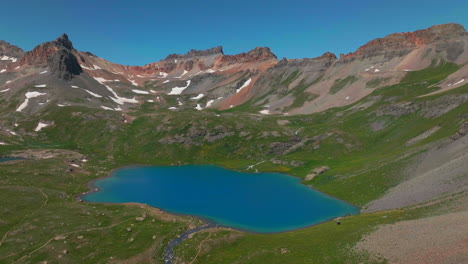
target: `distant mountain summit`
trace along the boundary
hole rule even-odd
[[[43,43],[26,52],[4,41],[0,42],[0,98],[12,103],[22,101],[27,92],[33,91],[42,94],[40,99],[29,99],[27,107],[22,108],[22,113],[37,113],[53,104],[65,106],[76,105],[125,112],[140,105],[149,104],[156,110],[162,108],[177,110],[193,109],[202,110],[213,108],[218,109],[228,109],[244,104],[262,114],[306,114],[351,104],[366,96],[377,88],[399,83],[409,71],[421,70],[431,65],[448,62],[459,65],[461,69],[439,84],[442,90],[452,89],[463,85],[468,78],[467,62],[468,58],[468,34],[462,25],[452,23],[434,26],[412,32],[391,34],[368,42],[353,52],[338,57],[329,51],[316,58],[295,59],[279,58],[267,47],[257,47],[248,52],[232,55],[225,55],[221,46],[203,50],[191,50],[185,54],[170,54],[163,60],[141,66],[128,66],[110,62],[91,53],[76,50],[66,33],[52,41]],[[16,109],[18,105],[11,105],[9,109]]]
[[[183,54],[171,54],[166,57],[165,60],[184,59],[191,58],[207,56],[212,56],[221,55],[225,54],[223,52],[222,46],[217,46],[219,47],[214,47],[210,49],[204,50],[197,50],[193,49],[188,52],[189,53]]]
[[[342,57],[364,56],[374,56],[396,51],[401,51],[410,50],[425,45],[438,41],[451,40],[460,37],[466,36],[467,32],[463,26],[459,24],[452,23],[448,24],[436,25],[426,29],[414,31],[415,32],[397,33],[391,34],[383,38],[377,38],[360,47],[357,51],[346,54],[347,55],[342,54]]]

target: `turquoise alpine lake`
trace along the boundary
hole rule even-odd
[[[95,181],[92,186],[99,190],[85,194],[80,198],[89,202],[121,203],[132,202],[147,204],[171,213],[193,215],[214,222],[219,225],[252,232],[263,233],[272,233],[288,231],[305,227],[329,220],[341,216],[359,213],[359,208],[324,194],[300,183],[300,179],[279,173],[247,173],[229,170],[220,167],[208,165],[187,165],[185,166],[139,166],[127,167],[116,170],[108,177]]]

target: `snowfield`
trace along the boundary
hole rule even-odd
[[[202,93],[198,95],[189,99],[193,100],[198,100],[204,97],[204,94]]]
[[[214,102],[214,100],[209,100],[206,105],[206,108],[210,107]]]
[[[252,80],[250,77],[240,88],[236,90],[236,93],[240,93],[239,92],[250,84]]]
[[[179,76],[173,78],[180,78],[187,74],[189,72],[185,70],[184,70],[182,74]]]
[[[132,90],[134,93],[141,94],[145,94],[145,95],[149,94],[149,92],[141,90],[134,89]]]
[[[34,131],[39,132],[37,131],[41,131],[41,129],[46,127],[50,125],[45,123],[39,122],[37,126]]]
[[[17,58],[13,57],[8,57],[10,56],[2,55],[4,56],[0,57],[0,60],[4,61],[9,60],[13,62],[16,62],[17,60]]]
[[[91,95],[97,98],[102,98],[102,96],[98,94],[92,92],[86,89],[82,89]]]
[[[97,77],[93,77],[94,79],[106,87],[114,96],[113,98],[112,96],[109,98],[118,104],[122,105],[125,103],[138,103],[138,101],[134,98],[127,98],[118,96],[116,92],[109,86],[105,85],[104,82],[110,81],[103,78]]]
[[[463,79],[459,81],[453,84],[453,85],[457,85],[462,83],[466,80]]]
[[[29,100],[31,98],[33,98],[41,96],[46,95],[46,93],[42,93],[34,91],[32,92],[28,92],[25,94],[26,98],[24,102],[16,109],[17,112],[21,112],[23,110],[28,106]]]
[[[180,95],[184,90],[188,88],[191,82],[191,80],[188,80],[186,86],[184,87],[176,87],[172,88],[171,93],[170,91],[169,95]]]

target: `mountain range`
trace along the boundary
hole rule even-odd
[[[351,53],[338,55],[328,52],[316,58],[295,59],[279,58],[267,47],[258,47],[245,53],[227,56],[220,47],[169,55],[163,60],[141,66],[128,66],[110,62],[91,53],[76,50],[66,33],[27,52],[4,41],[0,41],[0,257],[0,263],[272,263],[467,263],[468,171],[468,34],[460,24],[442,24],[413,32],[393,34],[370,41]],[[88,203],[82,200],[84,193],[97,191],[95,181],[113,174],[116,168],[128,166],[176,166],[190,164],[208,164],[242,172],[278,172],[297,177],[291,180],[352,204],[360,210],[359,214],[344,216],[309,227],[273,234],[259,234],[213,226],[194,216],[174,214],[143,204]],[[154,195],[170,192],[183,204],[191,197],[183,187],[175,185],[167,188],[155,188]],[[279,210],[276,203],[262,203],[258,208],[267,207],[287,217],[296,217]],[[248,195],[240,186],[233,184],[237,191],[226,191],[220,195]],[[229,210],[214,194],[207,203]],[[259,181],[253,186],[260,196],[268,186]],[[224,184],[214,180],[205,186],[216,190]],[[194,186],[187,186],[195,192],[202,192]],[[283,200],[278,187],[278,201]]]
[[[221,46],[205,50],[192,50],[185,54],[172,54],[160,61],[141,66],[127,66],[110,62],[91,53],[76,50],[66,34],[61,35],[56,40],[40,44],[30,51],[25,52],[21,49],[4,41],[0,41],[0,100],[5,100],[9,110],[26,113],[35,113],[53,104],[60,106],[80,105],[124,112],[143,104],[152,104],[155,109],[161,108],[179,111],[186,109],[213,109],[224,110],[241,106],[250,108],[254,112],[264,114],[308,114],[351,104],[368,95],[378,88],[399,83],[407,72],[420,70],[441,62],[450,62],[463,66],[468,60],[468,34],[463,26],[458,24],[444,24],[413,32],[393,34],[370,41],[353,52],[337,56],[329,51],[317,58],[293,59],[279,58],[267,47],[258,47],[248,52],[234,55],[225,55]],[[434,93],[452,89],[463,85],[468,78],[468,69],[465,65],[438,84],[442,88]],[[19,107],[27,100],[27,106]]]

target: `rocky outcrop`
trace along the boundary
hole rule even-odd
[[[376,110],[376,115],[379,116],[388,115],[398,117],[405,115],[407,115],[415,112],[419,110],[420,106],[420,105],[415,103],[409,102],[404,102],[400,103],[396,103],[382,106]]]
[[[224,55],[223,51],[222,46],[218,46],[210,49],[204,50],[197,50],[193,49],[188,52],[189,53],[183,54],[171,54],[167,56],[164,60],[184,59],[199,57],[207,56],[220,55]]]
[[[312,58],[296,59],[292,59],[288,60],[284,58],[277,63],[274,68],[280,68],[288,66],[289,67],[302,67],[318,65],[319,68],[325,68],[321,70],[323,70],[331,66],[333,62],[337,60],[337,58],[335,54],[328,52],[327,52],[322,55],[318,57]]]
[[[56,52],[48,58],[48,64],[50,71],[54,74],[60,79],[67,81],[71,80],[74,76],[82,73],[83,71],[81,67],[78,62],[77,58],[73,55],[71,51],[65,48],[61,48]]]
[[[381,55],[391,52],[400,51],[400,53],[404,53],[408,50],[410,50],[426,44],[441,40],[445,40],[463,36],[467,34],[464,27],[459,24],[452,23],[448,24],[436,25],[429,28],[412,32],[398,33],[391,34],[383,38],[378,38],[373,40],[362,46],[355,51],[347,54],[341,54],[340,58],[363,57],[367,57]]]
[[[16,59],[20,58],[24,55],[24,51],[20,48],[9,43],[5,41],[0,40],[0,58],[4,56],[6,56],[12,58],[16,58]]]
[[[314,169],[306,176],[305,181],[309,181],[316,177],[317,176],[326,172],[330,169],[328,166],[322,166]]]
[[[452,140],[457,140],[461,138],[465,135],[468,134],[468,122],[463,122],[458,131],[452,136],[451,137]]]
[[[277,58],[275,54],[271,52],[270,48],[266,47],[258,47],[246,53],[243,53],[235,55],[225,55],[218,57],[216,63],[215,63],[218,67],[221,66],[240,63],[257,62],[269,60],[276,60]]]
[[[27,52],[21,60],[19,64],[37,65],[44,64],[48,63],[48,58],[53,54],[59,50],[64,49],[70,51],[74,49],[72,44],[67,35],[63,33],[60,37],[53,41],[43,43],[37,46],[31,51]]]

